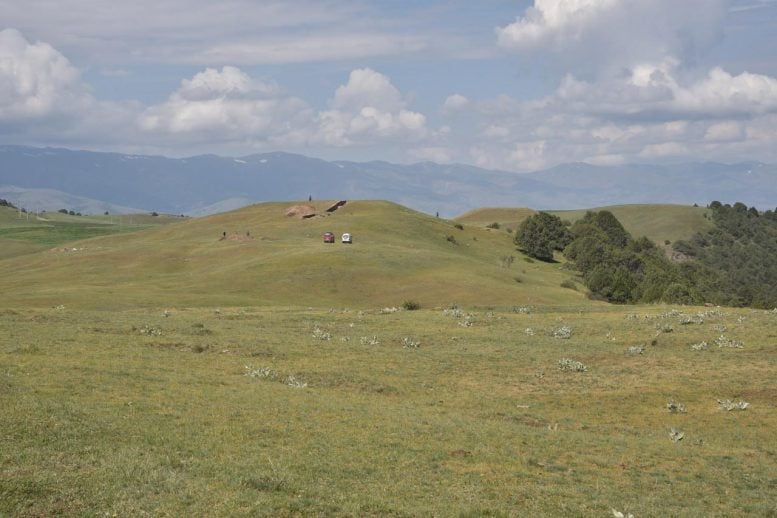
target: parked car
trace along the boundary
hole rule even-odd
[[[335,241],[335,237],[334,233],[330,232],[327,232],[323,234],[323,239],[324,243],[334,243]]]
[[[352,242],[352,237],[350,233],[344,233],[342,236],[342,243],[351,244]]]

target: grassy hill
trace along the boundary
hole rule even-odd
[[[706,208],[680,205],[635,204],[602,207],[589,209],[556,211],[546,211],[572,223],[589,211],[607,210],[613,213],[616,217],[635,238],[646,236],[662,246],[667,241],[673,242],[679,239],[687,239],[697,232],[713,225],[707,217],[710,210]],[[522,221],[537,211],[525,208],[484,208],[467,212],[455,218],[459,223],[483,227],[497,221],[501,228],[517,228]]]
[[[351,202],[330,215],[303,220],[285,216],[289,203],[269,203],[135,233],[94,238],[1,263],[6,274],[0,282],[5,305],[71,305],[90,307],[150,305],[207,306],[233,305],[350,306],[395,306],[411,299],[425,306],[440,306],[455,303],[467,305],[506,305],[532,303],[564,303],[583,300],[583,294],[559,285],[571,275],[560,266],[524,261],[506,233],[468,227],[461,231],[450,221],[434,218],[389,202]],[[353,233],[354,245],[324,244],[321,237],[325,231]],[[330,202],[313,203],[319,213],[324,213]],[[502,259],[513,255],[517,259],[510,268]]]
[[[679,239],[687,239],[699,231],[711,227],[712,223],[707,217],[710,213],[708,208],[680,205],[637,205],[620,205],[583,210],[565,211],[549,211],[564,220],[574,221],[580,218],[589,210],[595,211],[606,210],[612,212],[628,231],[636,238],[646,236],[657,243],[662,244],[666,241],[674,242]]]
[[[12,207],[0,207],[0,259],[42,251],[54,246],[92,237],[131,232],[159,225],[180,221],[178,217],[164,215],[156,216],[145,214],[94,216],[77,216],[56,212],[22,213]]]
[[[469,211],[455,218],[456,221],[462,224],[485,227],[494,223],[498,223],[501,227],[506,228],[516,229],[523,220],[536,213],[537,211],[527,208],[482,208]]]

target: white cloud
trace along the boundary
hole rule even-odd
[[[733,121],[727,121],[710,125],[705,132],[704,139],[713,142],[720,142],[741,140],[743,136],[743,131],[742,126],[739,122]]]
[[[591,114],[638,118],[658,118],[674,120],[679,117],[712,118],[755,116],[777,111],[777,79],[747,72],[734,76],[716,67],[700,78],[685,82],[680,80],[676,63],[670,62],[658,66],[644,65],[636,66],[629,73],[617,78],[605,78],[595,82],[580,81],[571,76],[566,77],[555,94],[545,102],[557,104],[559,108]]]
[[[777,79],[759,74],[744,73],[734,76],[717,67],[708,73],[707,77],[687,88],[680,87],[675,89],[675,103],[678,109],[699,113],[712,114],[748,115],[762,114],[777,111]]]
[[[499,45],[507,49],[525,53],[553,54],[569,70],[615,73],[622,67],[644,62],[662,62],[668,55],[687,63],[704,53],[723,36],[723,27],[730,0],[535,0],[534,4],[511,24],[496,29]]]
[[[396,111],[404,107],[404,102],[400,93],[386,76],[368,68],[364,68],[351,71],[347,84],[338,87],[330,104],[335,109],[347,109],[360,108],[366,106],[372,106],[385,111]]]
[[[42,42],[31,43],[17,30],[7,29],[0,32],[0,133],[6,142],[17,143],[77,145],[84,147],[112,141],[125,133],[124,129],[131,126],[132,114],[136,108],[133,102],[120,103],[99,101],[91,95],[89,86],[82,81],[80,73],[67,58],[49,44]]]
[[[284,141],[307,126],[313,118],[312,111],[304,101],[283,94],[278,86],[271,82],[255,80],[236,67],[224,67],[220,70],[209,68],[182,82],[180,88],[171,94],[166,102],[146,108],[137,120],[142,131],[164,134],[173,134],[189,140],[211,142],[233,142],[254,143],[278,139]]]
[[[397,141],[417,141],[425,138],[430,134],[426,126],[426,118],[423,114],[408,110],[400,92],[391,82],[388,77],[368,68],[351,71],[347,84],[338,87],[330,103],[331,109],[319,113],[319,129],[316,140],[327,145],[336,146],[364,145],[379,139],[387,139]]]
[[[7,29],[0,32],[0,120],[17,120],[43,118],[65,108],[65,103],[73,98],[85,95],[80,80],[80,74],[63,55],[46,43],[29,43],[17,30]]]
[[[467,107],[470,103],[468,98],[460,94],[453,94],[448,96],[444,102],[442,110],[445,114],[454,113],[463,109]]]
[[[316,111],[304,101],[287,94],[275,82],[255,79],[237,67],[224,67],[219,70],[209,68],[182,82],[180,86],[165,102],[146,108],[138,118],[138,126],[149,140],[154,135],[158,142],[197,143],[227,147],[249,146],[255,149],[271,149],[275,147],[300,150],[312,148],[382,147],[402,143],[420,144],[433,134],[427,129],[425,115],[408,109],[402,95],[387,76],[370,69],[356,69],[350,73],[347,83],[337,88],[329,102],[329,109]],[[406,157],[417,158],[430,151],[407,152]]]
[[[555,43],[556,46],[573,43],[575,39],[581,38],[583,32],[618,5],[618,0],[536,0],[534,6],[527,9],[524,16],[517,18],[515,22],[503,28],[497,30],[499,41],[502,46],[520,49],[536,47]]]
[[[516,170],[530,170],[565,162],[582,161],[598,164],[616,164],[634,161],[696,160],[700,158],[721,160],[758,159],[767,161],[777,156],[777,131],[766,122],[777,120],[777,79],[768,76],[746,73],[732,75],[717,67],[705,73],[686,73],[674,59],[655,65],[638,65],[617,76],[605,76],[593,81],[584,81],[569,75],[563,79],[554,93],[538,100],[520,101],[503,96],[490,101],[472,103],[469,113],[474,113],[478,130],[475,143],[470,146],[470,157],[480,166]]]

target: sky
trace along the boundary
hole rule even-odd
[[[0,143],[183,157],[211,153],[234,157],[277,150],[334,160],[461,163],[492,169],[526,172],[571,162],[607,165],[700,161],[777,163],[777,0],[232,0],[0,0]]]

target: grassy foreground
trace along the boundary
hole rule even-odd
[[[532,262],[517,252],[507,231],[479,228],[475,220],[494,222],[495,213],[477,213],[465,224],[435,218],[386,202],[350,202],[330,215],[301,221],[284,215],[289,204],[262,204],[223,214],[112,236],[150,222],[124,223],[105,232],[99,221],[21,222],[15,212],[0,222],[0,350],[0,516],[612,516],[612,510],[642,516],[777,516],[777,311],[652,306],[614,307],[588,301],[565,264]],[[323,245],[323,231],[354,233],[354,245]],[[420,311],[394,310],[405,301],[419,302]],[[316,201],[313,207],[321,214],[330,203]]]
[[[612,516],[612,509],[640,516],[775,516],[777,507],[777,312],[704,308],[620,307],[581,304],[504,309],[396,311],[267,307],[179,308],[103,311],[58,308],[0,309],[0,516],[260,516],[315,515],[386,516]],[[717,399],[749,402],[746,410],[721,410]],[[562,358],[583,363],[586,371],[560,370]],[[685,406],[687,411],[670,412],[669,401]]]

